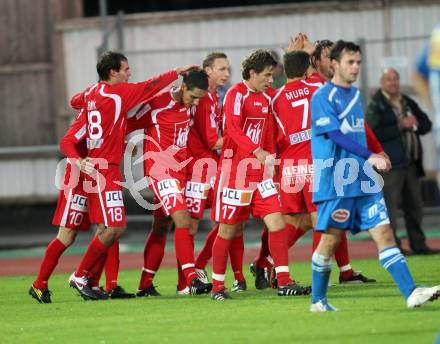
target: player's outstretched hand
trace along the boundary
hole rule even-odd
[[[81,171],[82,172],[90,175],[95,169],[94,164],[92,161],[92,159],[87,157],[88,158],[81,158],[77,159],[75,163],[76,165]]]
[[[200,66],[193,64],[189,65],[183,66],[182,67],[178,67],[175,69],[177,74],[180,75],[181,75],[187,72],[194,70],[201,70]]]
[[[391,163],[389,159],[385,156],[381,154],[378,154],[374,153],[369,157],[368,162],[380,172],[385,172],[389,171],[391,167]]]

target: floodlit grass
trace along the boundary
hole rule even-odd
[[[163,296],[158,298],[147,298],[127,300],[83,301],[73,289],[68,288],[67,275],[55,275],[50,282],[53,304],[39,304],[27,294],[33,277],[0,277],[0,343],[200,343],[376,343],[409,343],[413,344],[434,343],[440,327],[440,300],[422,308],[409,310],[387,272],[381,268],[376,260],[353,261],[352,265],[361,270],[367,275],[378,279],[378,283],[367,285],[334,286],[330,288],[329,301],[341,311],[335,313],[313,314],[309,312],[310,297],[278,297],[274,290],[255,291],[252,276],[247,276],[249,291],[237,295],[232,293],[234,299],[223,302],[213,302],[208,296],[180,297],[175,296],[176,272],[172,269],[164,269],[159,272],[155,282]],[[440,283],[440,256],[409,257],[409,265],[418,284],[434,285]],[[120,284],[127,289],[136,290],[140,271],[122,271],[120,275]],[[290,266],[296,278],[304,283],[310,283],[310,263],[302,263]],[[333,273],[332,280],[336,283],[337,273]],[[232,285],[232,279],[229,275],[228,284]]]

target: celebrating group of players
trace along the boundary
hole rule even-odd
[[[264,221],[261,250],[251,267],[258,290],[273,286],[279,296],[312,295],[311,312],[337,310],[327,302],[327,290],[333,254],[340,269],[340,282],[375,282],[353,271],[349,262],[345,230],[369,230],[378,247],[380,262],[391,274],[411,308],[440,296],[440,287],[417,288],[412,280],[404,258],[395,245],[381,191],[365,191],[364,183],[377,184],[377,174],[371,167],[384,172],[392,167],[375,136],[365,124],[359,91],[352,85],[359,73],[361,52],[358,46],[349,42],[319,41],[312,45],[304,34],[300,34],[290,41],[283,60],[287,83],[278,90],[270,88],[277,62],[270,51],[258,49],[242,61],[242,80],[228,89],[222,106],[218,105],[217,88],[226,84],[230,76],[230,67],[226,54],[219,52],[210,53],[203,62],[202,69],[192,66],[180,67],[145,82],[127,83],[131,73],[126,56],[109,51],[100,57],[97,66],[100,81],[72,98],[71,105],[80,112],[59,145],[69,161],[53,222],[59,229],[58,236],[49,244],[37,278],[29,290],[30,295],[41,303],[51,303],[48,280],[64,250],[72,244],[78,231],[88,229],[91,224],[97,224],[98,229],[77,269],[69,278],[69,283],[85,299],[125,298],[160,295],[152,283],[164,255],[167,233],[173,224],[178,274],[177,294],[182,295],[210,294],[213,300],[230,299],[225,287],[225,274],[229,255],[235,278],[232,291],[244,291],[247,287],[243,272],[243,227],[250,215]],[[144,173],[155,199],[153,226],[145,245],[143,270],[136,295],[128,293],[116,283],[119,264],[118,240],[125,228],[125,212],[122,194],[120,164],[124,152],[126,134],[142,130],[144,149]],[[295,282],[289,273],[288,250],[308,229],[315,229],[312,262],[312,288]],[[214,225],[197,259],[194,255],[194,237],[204,210],[210,207]],[[212,256],[212,284],[208,279],[204,266]],[[161,91],[179,76],[184,76],[180,86]],[[99,287],[99,279],[105,266],[106,291]],[[349,163],[340,168],[347,159],[361,166],[356,171]],[[136,107],[134,115],[128,119],[128,111]]]

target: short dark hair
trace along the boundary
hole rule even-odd
[[[293,51],[285,54],[283,58],[284,67],[287,78],[291,79],[297,77],[303,77],[306,72],[310,64],[310,56],[307,52],[303,51]]]
[[[351,52],[357,52],[361,53],[361,51],[360,46],[352,42],[345,41],[341,40],[338,40],[331,49],[330,54],[330,59],[332,60],[336,60],[339,62],[344,51],[346,52],[350,51]]]
[[[128,61],[126,57],[123,54],[111,51],[108,51],[103,53],[103,54],[99,56],[96,68],[97,68],[97,72],[101,81],[106,81],[109,79],[111,70],[119,71],[121,67],[121,61]]]
[[[250,70],[254,70],[256,73],[260,73],[267,67],[276,67],[278,63],[275,59],[272,53],[268,50],[263,49],[259,49],[254,51],[242,61],[242,76],[244,80],[248,80],[250,77]]]
[[[317,68],[316,63],[317,60],[318,62],[321,58],[321,55],[324,49],[332,47],[334,43],[332,41],[328,40],[319,40],[315,42],[315,49],[313,53],[311,55],[311,62],[312,66],[316,69]]]
[[[222,52],[214,51],[215,52],[210,52],[205,58],[203,61],[202,67],[203,69],[207,67],[212,67],[216,59],[223,58],[227,59],[227,55],[226,54]]]
[[[201,70],[193,70],[183,75],[183,83],[187,85],[189,91],[195,88],[198,88],[206,91],[208,88],[208,76],[205,71]]]

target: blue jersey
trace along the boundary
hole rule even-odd
[[[329,139],[326,133],[338,130],[362,146],[367,147],[364,123],[363,101],[359,91],[356,87],[344,88],[328,82],[313,94],[311,106],[312,138],[312,154],[314,166],[313,195],[313,202],[317,203],[338,198],[348,198],[365,196],[378,191],[377,188],[372,191],[371,187],[377,187],[376,174],[369,163],[366,164],[366,160],[347,151]]]

